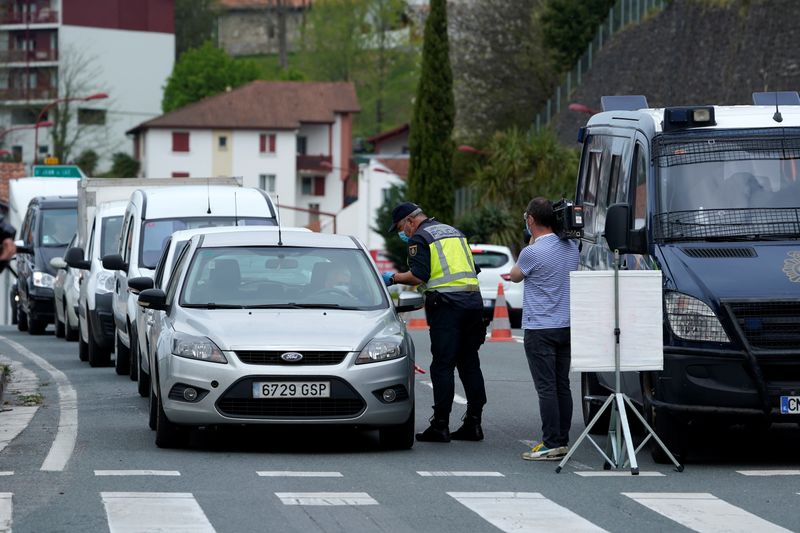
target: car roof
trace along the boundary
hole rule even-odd
[[[95,216],[100,216],[101,218],[109,216],[124,215],[124,214],[128,201],[112,201],[98,204],[95,211]]]
[[[234,186],[214,185],[197,185],[160,187],[151,189],[140,189],[135,192],[131,199],[140,194],[143,199],[143,211],[146,219],[218,216],[260,217],[273,218],[275,213],[271,201],[265,193],[257,189]]]
[[[196,235],[239,232],[270,231],[278,232],[278,228],[274,226],[216,226],[215,227],[197,228],[176,231],[172,233],[172,242],[189,240]],[[311,232],[309,228],[295,227],[283,227],[281,231],[288,232]]]
[[[56,208],[69,208],[77,206],[77,196],[41,196],[33,198],[30,203],[37,203],[40,207],[45,209]]]
[[[470,244],[470,247],[473,252],[480,250],[492,252],[501,252],[512,256],[511,250],[505,246],[486,244]]]
[[[261,231],[252,231],[242,232],[235,229],[231,231],[210,233],[197,238],[202,240],[201,247],[252,246],[278,246],[279,232],[275,229],[261,229]],[[297,231],[281,231],[282,246],[341,248],[358,249],[360,244],[356,238],[344,235]]]

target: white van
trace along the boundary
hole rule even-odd
[[[135,322],[136,302],[128,290],[127,279],[137,277],[152,277],[163,250],[173,232],[192,228],[223,226],[277,226],[276,211],[272,201],[266,193],[260,189],[231,186],[218,186],[199,185],[195,186],[180,186],[136,191],[132,194],[125,212],[118,253],[103,257],[103,267],[116,271],[113,304],[115,328],[115,367],[118,374],[131,374],[132,379],[136,379],[139,364],[130,365],[130,337],[137,335],[132,326]]]

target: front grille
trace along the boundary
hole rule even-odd
[[[226,399],[218,401],[218,408],[225,415],[241,417],[264,417],[268,418],[279,417],[318,418],[351,417],[361,412],[364,407],[363,401],[359,399],[307,398],[299,399]]]
[[[800,350],[800,300],[786,301],[754,302],[724,302],[751,347],[756,350]]]
[[[683,248],[683,252],[690,257],[699,258],[747,258],[756,257],[756,253],[754,249],[750,247],[726,247],[722,248]]]
[[[306,351],[298,350],[297,353],[303,354],[303,358],[299,361],[293,362],[287,362],[281,359],[281,355],[292,350],[270,351],[240,350],[235,352],[237,356],[245,364],[264,365],[334,365],[342,362],[349,352],[333,351]]]

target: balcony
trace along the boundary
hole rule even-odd
[[[296,160],[297,172],[306,172],[327,174],[331,172],[333,169],[331,156],[315,155],[297,155]]]
[[[0,63],[25,63],[48,62],[58,61],[58,50],[34,50],[30,51],[26,50],[2,50],[0,53]]]
[[[34,88],[10,88],[0,89],[0,102],[15,101],[48,100],[52,100],[58,97],[58,90],[54,87],[38,87]]]
[[[0,15],[0,25],[23,24],[50,24],[59,22],[58,11],[50,9],[42,9],[35,13],[19,12],[11,12]]]

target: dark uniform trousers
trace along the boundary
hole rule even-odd
[[[456,368],[465,391],[468,404],[466,414],[480,416],[486,401],[486,396],[479,358],[479,348],[485,342],[486,330],[482,317],[482,306],[475,308],[466,308],[447,301],[447,295],[431,291],[426,294],[426,312],[430,333],[432,360],[430,372],[434,396],[434,418],[441,420],[449,419],[455,392],[454,372]],[[475,293],[478,298],[480,293]]]

